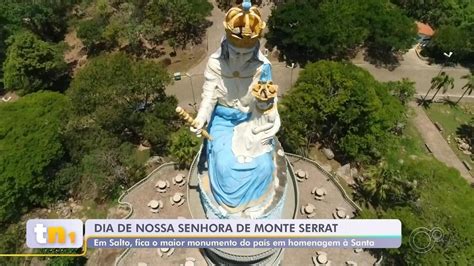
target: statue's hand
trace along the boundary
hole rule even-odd
[[[202,133],[202,129],[205,123],[204,121],[199,118],[195,118],[194,121],[193,125],[190,127],[190,131],[196,134],[196,136],[200,138]]]
[[[265,146],[266,145],[271,145],[273,140],[273,137],[268,137],[266,138],[261,140],[261,144]]]

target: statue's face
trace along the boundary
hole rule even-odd
[[[255,48],[241,48],[235,47],[229,44],[228,46],[229,54],[229,59],[230,61],[238,64],[241,65],[251,60],[252,59]]]

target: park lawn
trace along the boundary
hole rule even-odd
[[[150,157],[150,149],[146,149],[142,150],[138,149],[135,152],[134,157],[137,161],[139,163],[143,165],[147,162]]]
[[[463,103],[457,106],[451,106],[446,104],[438,103],[433,103],[430,107],[425,110],[427,114],[432,121],[440,124],[443,130],[442,134],[458,157],[463,161],[467,162],[474,167],[474,162],[471,156],[467,155],[460,151],[454,137],[461,137],[457,134],[457,130],[461,125],[466,124],[474,117],[474,104],[470,103]],[[470,170],[471,175],[474,175],[474,170]]]
[[[408,159],[413,160],[428,160],[435,159],[425,146],[425,143],[421,135],[418,131],[414,123],[413,119],[415,115],[415,111],[411,108],[407,108],[406,117],[402,134],[396,137],[396,138],[390,145],[389,151],[385,154],[384,158],[388,163],[392,164],[396,164]]]
[[[433,156],[429,152],[426,147],[423,139],[421,135],[416,128],[412,119],[413,114],[413,110],[409,109],[409,118],[404,129],[403,134],[399,139],[399,143],[400,147],[398,156],[401,158],[408,156],[415,156],[424,158]]]

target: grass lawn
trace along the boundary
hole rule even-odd
[[[141,150],[137,149],[134,155],[135,158],[139,163],[144,165],[147,162],[150,157],[150,151],[149,149]]]
[[[453,107],[446,104],[434,103],[429,108],[425,110],[427,114],[433,122],[439,123],[443,129],[442,134],[448,142],[453,150],[461,160],[466,161],[472,166],[474,167],[474,162],[471,156],[465,154],[459,149],[454,137],[460,137],[458,133],[457,134],[458,129],[461,125],[466,124],[473,119],[474,115],[474,104],[470,103],[464,103]],[[474,176],[474,171],[472,170],[469,172]]]

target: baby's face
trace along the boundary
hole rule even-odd
[[[270,109],[273,105],[273,101],[261,101],[257,100],[256,105],[256,107],[260,110],[265,110]]]

